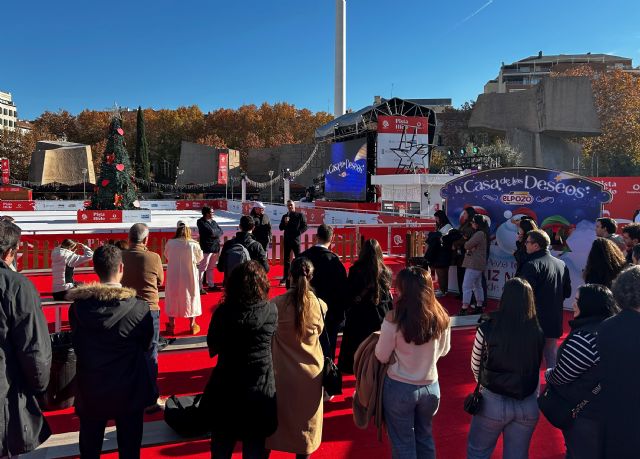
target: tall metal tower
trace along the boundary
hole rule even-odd
[[[346,0],[336,0],[336,26],[335,49],[335,65],[334,88],[334,115],[336,118],[342,115],[346,112]]]

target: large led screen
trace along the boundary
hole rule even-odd
[[[329,200],[362,201],[366,201],[367,165],[367,140],[364,138],[344,142],[340,142],[331,144],[331,161],[325,172],[325,198]]]

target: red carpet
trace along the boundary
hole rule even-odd
[[[474,330],[453,330],[452,335],[451,351],[438,365],[442,398],[440,408],[434,419],[434,434],[438,456],[442,458],[464,458],[466,454],[466,439],[471,417],[462,410],[463,399],[475,387],[469,362]],[[362,459],[390,457],[390,449],[386,436],[380,444],[376,439],[375,429],[359,430],[352,422],[351,401],[355,382],[353,377],[345,377],[345,394],[335,398],[325,405],[323,444],[313,458],[351,458]],[[188,394],[202,391],[216,359],[209,359],[207,350],[166,352],[160,353],[159,389],[163,397],[175,394]],[[535,431],[529,457],[537,459],[559,459],[565,456],[561,432],[549,425],[542,416]],[[209,458],[209,440],[201,440],[143,448],[143,458],[174,457]],[[72,408],[45,414],[54,433],[77,431],[79,426]],[[220,301],[221,293],[215,292],[202,297],[203,316],[198,320],[202,328],[201,334],[205,334],[214,307]],[[281,266],[274,266],[270,274],[272,284],[271,297],[284,293],[284,288],[277,285],[281,270]],[[50,276],[30,276],[40,291],[50,291]],[[452,295],[442,299],[443,305],[452,313],[458,312],[459,302]],[[177,321],[178,335],[187,334],[188,323],[185,319]],[[162,413],[145,417],[146,421],[162,420]],[[289,454],[274,452],[271,457],[278,459],[293,456]],[[395,260],[390,263],[396,272],[402,265]],[[85,274],[78,276],[78,280],[90,280],[92,275]],[[501,457],[501,442],[492,457]],[[117,458],[116,452],[102,456],[108,458]],[[239,445],[233,458],[241,458]],[[161,318],[164,327],[164,313]],[[52,319],[54,314],[47,312]]]

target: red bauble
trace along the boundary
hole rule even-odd
[[[124,164],[117,164],[116,167],[117,170],[121,172],[124,171],[125,167]]]
[[[117,131],[119,135],[123,136],[124,134],[124,132],[122,128],[118,128]]]
[[[122,205],[122,195],[116,193],[114,196],[114,206],[118,207]]]
[[[107,154],[106,159],[108,164],[112,164],[115,158],[115,154]]]
[[[106,187],[110,182],[111,181],[107,179],[103,179],[101,183],[102,187]]]

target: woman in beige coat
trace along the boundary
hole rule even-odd
[[[167,267],[165,291],[165,311],[169,319],[167,326],[167,333],[171,335],[175,334],[175,317],[189,318],[191,332],[194,336],[201,330],[195,319],[202,314],[199,281],[197,264],[203,259],[203,253],[198,243],[191,238],[191,228],[183,222],[179,221],[174,238],[168,241],[165,247],[165,256],[167,260]]]
[[[323,317],[327,309],[326,303],[316,296],[309,283],[313,275],[313,265],[307,258],[299,257],[292,261],[289,276],[289,284],[293,287],[284,294],[274,299],[278,310],[278,327],[272,343],[272,351],[275,376],[278,413],[278,430],[267,440],[266,449],[295,453],[297,459],[307,458],[320,446],[322,434],[323,406],[322,372],[324,360],[319,338],[324,326]]]
[[[465,242],[464,247],[466,251],[465,257],[462,265],[465,269],[464,279],[462,287],[463,291],[463,296],[462,307],[458,315],[466,315],[469,309],[472,293],[474,294],[478,305],[482,305],[485,299],[482,284],[482,277],[487,266],[488,234],[488,226],[486,221],[482,215],[476,214],[472,219],[471,226],[474,231],[470,238]]]

